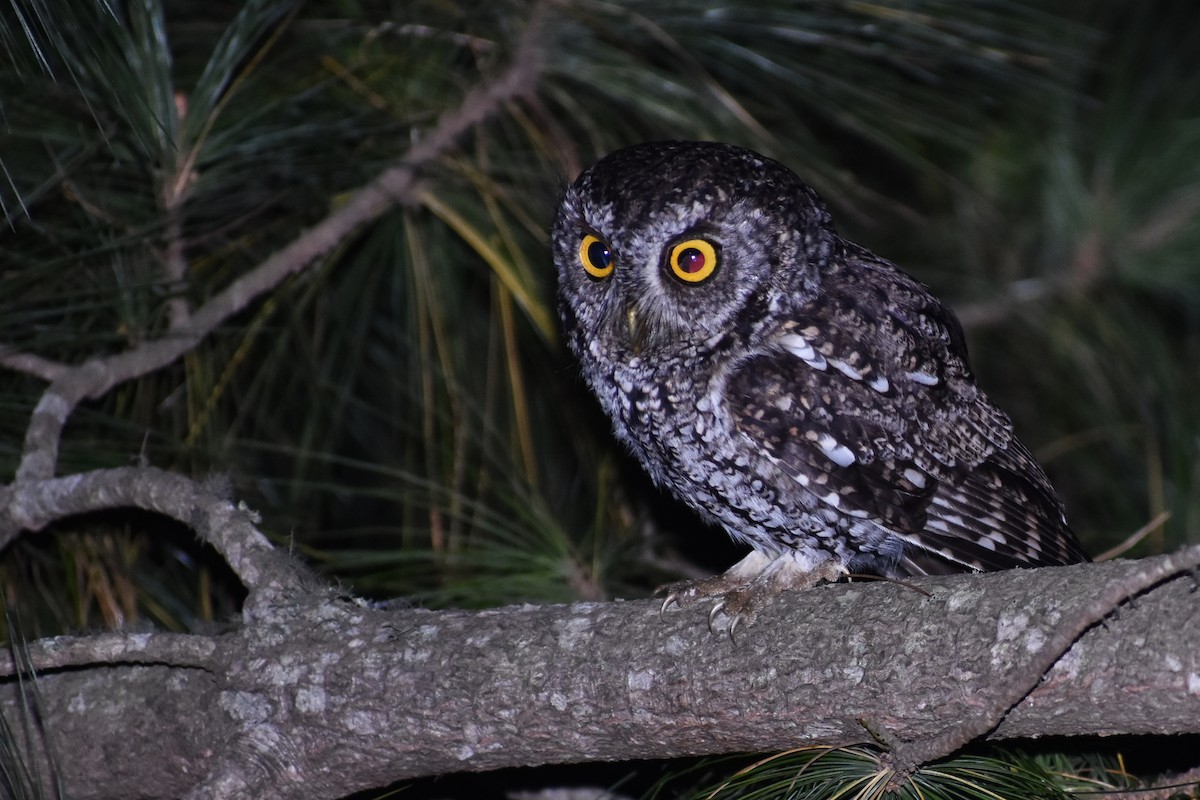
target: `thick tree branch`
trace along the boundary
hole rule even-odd
[[[124,665],[118,641],[110,636],[91,657],[79,639],[72,669],[52,669],[39,678],[44,725],[63,761],[68,792],[72,797],[179,796],[335,797],[414,776],[535,764],[777,750],[809,743],[853,743],[869,739],[859,720],[870,718],[901,739],[931,741],[961,720],[982,717],[1005,698],[1012,674],[1028,673],[1058,634],[1114,586],[1125,586],[1175,562],[1168,558],[923,580],[928,597],[896,584],[830,585],[780,597],[733,641],[709,634],[703,607],[659,616],[656,601],[512,607],[480,612],[373,609],[324,593],[252,619],[237,632],[213,638],[211,657],[177,639],[164,645],[130,639]],[[1120,613],[1085,632],[991,733],[994,738],[1092,734],[1200,732],[1200,610],[1190,576],[1157,585]],[[49,669],[67,664],[39,643],[29,657]],[[0,687],[0,710],[14,714],[19,695],[11,682]],[[125,765],[113,769],[106,742],[121,740]],[[177,667],[164,662],[174,646],[183,646]]]

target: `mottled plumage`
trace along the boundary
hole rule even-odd
[[[1041,468],[1014,435],[1010,420],[975,386],[960,325],[949,309],[898,267],[837,236],[822,200],[785,166],[746,150],[715,143],[667,142],[640,145],[614,152],[583,173],[565,194],[552,233],[566,339],[619,437],[661,485],[756,552],[701,595],[777,583],[796,585],[849,572],[869,572],[891,577],[1070,563],[1086,559],[1065,522],[1063,507]]]

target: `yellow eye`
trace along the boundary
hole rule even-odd
[[[668,262],[673,275],[684,282],[696,284],[705,281],[714,273],[718,265],[718,257],[715,247],[710,243],[702,239],[691,239],[675,245],[671,248]]]
[[[583,237],[579,251],[579,258],[586,272],[592,277],[598,279],[606,278],[612,273],[614,266],[611,252],[606,244],[596,236],[590,234]]]

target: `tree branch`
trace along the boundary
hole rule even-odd
[[[105,664],[155,664],[206,669],[210,667],[217,644],[212,637],[165,633],[123,633],[117,632],[78,637],[72,636],[59,636],[36,641],[27,645],[19,663],[10,650],[0,655],[0,677],[12,677],[21,669],[31,668],[40,672],[78,666],[97,666]]]
[[[1029,664],[1005,677],[993,693],[991,701],[976,713],[967,717],[950,729],[927,739],[905,742],[893,748],[889,760],[900,772],[909,773],[920,765],[949,755],[994,729],[1017,703],[1036,687],[1046,673],[1084,632],[1110,615],[1124,601],[1173,576],[1195,570],[1200,563],[1200,546],[1193,546],[1176,553],[1143,562],[1139,569],[1122,575],[1099,586],[1095,598],[1079,607],[1062,622],[1056,625],[1031,653]]]
[[[933,741],[958,719],[980,719],[1007,696],[1010,676],[1030,669],[1108,586],[1128,586],[1181,564],[1177,557],[922,580],[927,596],[887,583],[835,585],[781,595],[734,642],[708,632],[702,607],[659,616],[656,601],[510,607],[479,612],[374,609],[322,593],[250,619],[241,630],[211,639],[211,656],[177,636],[169,642],[110,638],[100,653],[74,649],[81,661],[39,675],[40,717],[62,757],[66,792],[74,797],[177,796],[335,797],[417,776],[537,764],[779,750],[806,744],[849,744],[868,740],[859,719],[873,719],[904,740]],[[1158,584],[1118,615],[1084,633],[990,734],[992,738],[1099,734],[1200,732],[1200,611],[1190,577]],[[0,685],[0,712],[14,714],[21,697],[13,680]],[[38,642],[29,657],[49,669],[69,662]],[[107,743],[120,739],[123,763],[114,770]],[[177,668],[145,656],[149,651],[170,662],[171,647],[182,647]]]
[[[71,368],[67,365],[30,353],[25,353],[7,345],[0,344],[0,367],[17,372],[34,376],[49,382],[53,381],[66,370]]]
[[[130,467],[96,471],[38,481],[22,481],[0,490],[0,549],[24,531],[37,531],[55,520],[74,515],[115,508],[137,508],[156,512],[189,526],[201,538],[215,548],[250,592],[245,609],[246,614],[261,607],[269,609],[296,595],[312,591],[318,585],[295,560],[276,550],[257,528],[257,514],[186,477],[153,468]]]

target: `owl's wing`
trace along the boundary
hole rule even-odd
[[[726,381],[737,430],[755,442],[796,484],[847,516],[871,519],[912,545],[888,574],[901,575],[1070,563],[1086,560],[1065,523],[1063,508],[1040,467],[1013,435],[1011,421],[978,390],[970,374],[962,334],[955,317],[921,286],[888,263],[857,250],[849,255],[861,258],[849,276],[826,282],[824,292],[783,325],[776,339],[777,349],[742,362]]]

